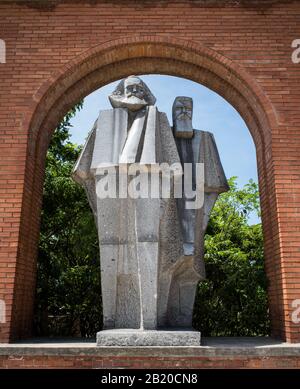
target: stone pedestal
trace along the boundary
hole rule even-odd
[[[186,330],[182,329],[158,330],[121,329],[113,329],[109,330],[104,330],[97,333],[97,346],[169,346],[200,346],[201,340],[201,333],[197,331],[189,329]]]

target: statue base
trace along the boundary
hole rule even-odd
[[[155,330],[125,329],[111,329],[97,332],[97,346],[200,346],[201,340],[201,333],[191,329],[177,329]]]

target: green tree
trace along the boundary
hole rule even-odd
[[[54,335],[67,336],[93,336],[102,327],[102,315],[100,277],[100,267],[97,232],[92,214],[83,189],[71,179],[71,172],[82,148],[70,142],[69,130],[71,126],[70,120],[82,106],[82,101],[72,109],[65,117],[54,132],[48,151],[46,159],[46,169],[44,187],[38,260],[37,289],[35,317],[35,333],[40,336]]]
[[[194,326],[200,330],[204,336],[256,336],[269,334],[269,325],[266,288],[267,284],[264,269],[262,228],[261,224],[253,225],[248,225],[248,217],[251,212],[260,213],[258,187],[256,183],[251,180],[241,189],[237,189],[236,177],[232,177],[229,181],[230,191],[221,195],[212,211],[205,239],[205,259],[207,279],[199,283],[194,312]]]

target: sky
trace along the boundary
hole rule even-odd
[[[172,126],[172,108],[173,102],[176,96],[187,96],[193,98],[193,128],[200,130],[213,132],[218,149],[223,167],[227,178],[237,176],[238,187],[241,187],[247,183],[251,177],[257,183],[257,174],[256,153],[254,144],[250,133],[244,121],[237,111],[224,99],[219,95],[211,90],[199,84],[189,80],[172,76],[152,75],[144,75],[140,76],[150,89],[156,98],[156,105],[160,111],[166,112],[170,123]],[[85,97],[83,107],[72,120],[71,141],[78,144],[83,144],[94,123],[98,116],[100,110],[112,108],[107,97],[115,88],[118,81],[107,85],[99,89]],[[259,220],[255,215],[251,215],[249,220],[250,224],[259,222]]]

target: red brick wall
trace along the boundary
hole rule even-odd
[[[296,1],[227,1],[182,0],[176,1],[83,1],[58,1],[53,8],[28,6],[19,2],[0,1],[0,39],[6,40],[7,62],[0,66],[0,298],[5,300],[7,308],[7,322],[0,325],[0,342],[30,336],[35,287],[36,259],[45,154],[52,131],[65,112],[82,97],[104,84],[133,73],[155,73],[175,75],[192,79],[209,87],[227,99],[240,113],[246,122],[256,144],[265,244],[266,270],[269,281],[269,301],[273,334],[289,341],[300,341],[300,326],[291,321],[291,302],[300,296],[300,221],[299,217],[300,197],[300,65],[291,62],[291,42],[300,36],[300,3]]]
[[[71,368],[75,369],[88,368],[117,368],[140,369],[170,369],[191,368],[195,369],[208,368],[234,368],[232,369],[247,368],[252,369],[257,368],[276,369],[283,368],[296,369],[300,369],[300,357],[294,356],[284,357],[280,356],[264,357],[251,356],[211,357],[152,357],[148,356],[140,357],[110,357],[88,356],[34,356],[13,355],[9,356],[0,356],[0,368],[65,368],[63,369]]]

